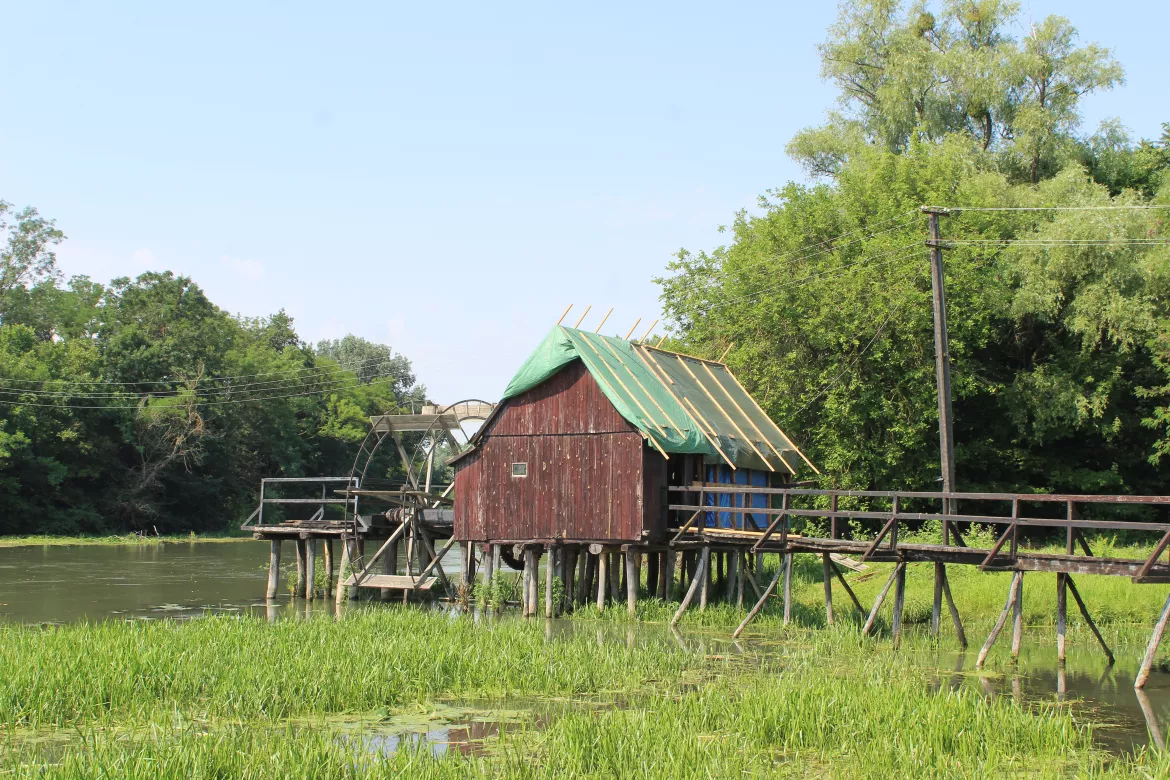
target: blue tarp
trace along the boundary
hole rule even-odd
[[[749,485],[759,487],[768,487],[768,473],[760,470],[740,468],[734,471],[728,466],[721,464],[707,464],[706,482],[713,483]],[[769,518],[764,514],[742,515],[730,512],[708,512],[705,516],[706,527],[732,528],[747,527],[750,531],[752,519],[759,528],[767,528]],[[721,493],[719,494],[705,494],[704,501],[706,506],[719,507],[744,507],[744,494]],[[751,494],[747,506],[754,508],[768,508],[768,496],[760,494]]]

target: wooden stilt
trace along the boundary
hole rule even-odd
[[[737,584],[737,554],[733,553],[727,553],[716,556],[721,559],[726,558],[725,581],[725,599],[729,604],[734,600]]]
[[[944,568],[942,579],[943,592],[948,606],[960,645],[963,649],[967,649],[968,643],[962,623],[949,586],[949,578]]]
[[[783,566],[772,579],[757,602],[732,635],[732,639],[736,639],[763,608],[768,598],[775,589],[783,573]]]
[[[668,584],[670,577],[670,571],[671,567],[667,565],[668,557],[673,557],[673,553],[664,551],[653,555],[657,560],[657,571],[658,575],[653,587],[653,593],[660,600],[666,601],[668,597]]]
[[[663,596],[664,600],[669,601],[673,599],[675,588],[675,575],[678,568],[677,563],[677,555],[672,549],[665,554],[664,578],[665,590]]]
[[[266,593],[266,599],[272,600],[276,598],[279,590],[279,582],[281,551],[281,542],[275,538],[270,541],[270,560]]]
[[[304,598],[305,594],[307,545],[305,539],[297,539],[295,543],[296,555],[296,578],[294,586],[294,597],[299,598]]]
[[[492,602],[494,598],[493,592],[491,588],[492,582],[495,577],[495,558],[494,551],[495,545],[488,543],[483,543],[482,548],[484,560],[484,565],[482,569],[481,582],[485,591],[484,599],[485,603],[481,605],[482,609],[493,605]]]
[[[905,594],[906,566],[903,562],[896,567],[895,591],[892,615],[892,640],[895,648],[899,647],[901,639]]]
[[[609,555],[603,551],[596,556],[598,561],[598,581],[596,593],[596,605],[599,610],[604,610],[608,585]]]
[[[849,584],[845,579],[843,573],[837,565],[830,558],[830,562],[834,573],[840,583],[843,587],[863,619],[867,616],[867,612],[862,606],[859,600]]]
[[[976,663],[976,668],[981,669],[990,650],[1007,621],[1009,614],[1012,610],[1018,595],[1019,583],[1022,573],[1017,570],[1013,575],[1008,597],[1003,610],[991,632],[979,653]]]
[[[350,576],[351,564],[350,543],[347,537],[343,535],[341,538],[341,559],[339,564],[337,585],[334,596],[335,600],[335,605],[339,606],[343,600],[347,589],[342,583],[346,578]]]
[[[562,547],[560,558],[560,574],[562,581],[562,597],[558,609],[561,614],[567,613],[571,609],[574,590],[574,577],[576,570],[577,553],[575,549]]]
[[[741,551],[736,551],[734,554],[736,561],[736,603],[737,609],[742,609],[743,603],[745,570],[747,562],[746,555]]]
[[[502,572],[501,561],[501,547],[498,543],[491,545],[491,551],[492,571],[493,577]]]
[[[548,620],[554,617],[554,590],[553,583],[556,576],[556,549],[550,545],[547,549],[545,588],[545,616]]]
[[[364,560],[364,540],[359,536],[350,540],[351,549],[350,550],[350,558],[351,562],[355,560]],[[348,589],[348,597],[350,601],[356,601],[359,596],[359,588],[353,587]]]
[[[931,636],[937,640],[939,636],[940,630],[942,599],[943,599],[942,586],[945,571],[944,564],[936,562],[934,565],[934,589],[931,622]]]
[[[822,553],[823,571],[823,583],[825,603],[826,621],[826,625],[833,626],[834,622],[832,588],[832,562],[829,553]]]
[[[793,555],[790,551],[783,554],[783,598],[784,602],[783,621],[786,625],[790,623],[792,619],[792,589]]]
[[[680,621],[681,617],[694,598],[699,587],[701,579],[704,583],[707,578],[707,572],[702,570],[701,577],[692,577],[690,585],[679,608],[672,619],[670,625],[674,626]],[[709,557],[705,553],[700,560],[699,567],[704,569],[709,561]],[[709,552],[709,548],[704,547],[704,553]]]
[[[396,574],[397,559],[397,547],[396,542],[391,542],[384,553],[380,557],[381,569],[383,574],[388,575],[392,575]],[[382,588],[378,590],[380,601],[387,602],[393,598],[393,589],[389,588]]]
[[[622,573],[621,554],[620,553],[610,553],[609,571],[610,583],[610,599],[615,603],[621,602],[622,596]]]
[[[316,551],[316,538],[310,538],[305,541],[306,559],[305,573],[306,577],[306,582],[304,596],[306,600],[311,601],[315,600],[316,589],[315,585]]]
[[[585,575],[579,587],[579,602],[583,605],[587,603],[589,599],[595,599],[596,595],[596,586],[597,556],[588,552],[587,548],[582,552],[582,556],[585,560]]]
[[[1019,583],[1017,587],[1017,596],[1013,608],[1013,629],[1011,647],[1011,654],[1014,661],[1018,660],[1022,639],[1023,599],[1023,572],[1019,572]]]
[[[661,554],[656,552],[648,552],[646,555],[646,585],[648,597],[654,598],[659,589],[660,583],[660,570]]]
[[[1058,658],[1058,662],[1063,664],[1066,659],[1067,602],[1067,585],[1065,573],[1057,573],[1056,577],[1057,593],[1056,603],[1057,617],[1057,637],[1056,641]]]
[[[1066,581],[1069,589],[1073,596],[1086,623],[1098,641],[1111,666],[1115,661],[1115,656],[1105,641],[1100,631],[1091,616],[1075,584],[1071,575],[1066,575]]]
[[[628,615],[635,618],[636,612],[639,579],[637,571],[637,563],[638,553],[633,550],[627,550],[625,554],[627,605]]]
[[[696,581],[701,580],[700,585],[700,612],[705,611],[709,598],[710,576],[710,547],[706,545],[702,549],[701,556],[694,576]]]
[[[891,573],[887,581],[875,600],[874,604],[862,629],[862,636],[868,635],[875,625],[877,616],[882,605],[890,589],[894,583],[898,575],[898,570],[905,564],[899,562]]]
[[[326,576],[325,591],[325,598],[332,598],[335,585],[334,550],[334,541],[330,538],[323,541],[323,562]]]

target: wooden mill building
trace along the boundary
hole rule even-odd
[[[470,447],[451,461],[455,470],[454,533],[459,542],[547,546],[555,544],[658,545],[676,521],[667,511],[667,487],[715,482],[769,487],[787,483],[805,457],[761,409],[724,364],[557,325],[518,371],[492,414],[472,438]],[[706,517],[707,526],[752,522],[766,527],[766,517],[716,511],[718,504],[742,506],[765,496],[707,495],[714,509]]]

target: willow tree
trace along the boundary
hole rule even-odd
[[[1165,211],[1113,208],[1170,203],[1170,189],[1131,190],[1100,182],[1075,123],[1079,95],[1118,82],[1121,70],[1100,47],[1071,48],[1071,26],[1059,17],[1043,21],[1023,43],[1006,34],[1017,8],[1005,2],[947,3],[937,12],[877,2],[845,5],[821,52],[826,77],[841,87],[840,109],[825,127],[804,131],[789,146],[794,156],[825,179],[810,186],[790,183],[761,197],[759,212],[735,215],[729,243],[710,252],[681,251],[660,283],[673,338],[699,354],[717,355],[733,344],[728,360],[774,417],[794,435],[835,484],[853,487],[933,488],[939,478],[931,289],[922,204],[970,208],[943,221],[955,407],[959,486],[1082,491],[1163,490],[1162,465],[1151,462],[1170,415],[1158,416],[1165,385],[1166,303],[1170,272]],[[1139,164],[1145,185],[1158,183],[1170,155],[1154,141],[1162,157]],[[1145,154],[1126,139],[1112,139],[1110,157]],[[1037,103],[1033,76],[1049,66],[1048,97]],[[1056,205],[1079,210],[993,211]],[[1024,119],[1033,109],[1049,112],[1042,120]]]

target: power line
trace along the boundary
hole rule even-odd
[[[281,395],[269,395],[252,398],[217,400],[209,401],[205,400],[196,402],[196,406],[217,406],[248,403],[298,397],[304,397],[346,389],[351,389],[361,386],[361,381],[355,377],[350,383],[311,391]],[[130,405],[80,405],[26,402],[15,400],[6,400],[0,399],[0,405],[13,406],[26,406],[62,409],[128,410],[140,408],[141,403]],[[370,386],[386,382],[387,378],[368,382]],[[148,400],[156,396],[143,396],[141,400]]]
[[[737,270],[763,267],[767,264],[792,258],[788,265],[837,251],[850,245],[910,226],[915,220],[907,220],[885,230],[868,232],[859,238],[824,249],[817,250],[817,248],[838,242],[843,238],[865,231],[872,227],[878,227],[903,218],[917,210],[912,209],[906,212],[865,228],[860,228],[784,254],[774,256],[742,266]],[[686,291],[696,289],[706,284],[706,280],[695,280],[687,284],[677,284],[671,289]]]
[[[238,375],[225,375],[206,377],[202,381],[223,381],[261,377],[327,371],[347,370],[356,367],[358,371],[367,364],[376,363],[380,361],[387,362],[394,359],[393,355],[389,358],[382,357],[372,358],[347,363],[339,362],[334,366],[319,366],[305,367],[280,371]],[[154,384],[171,384],[187,380],[180,378],[157,380],[123,381],[101,380],[26,380],[11,378],[0,378],[0,382],[10,382],[41,383],[47,381],[54,381],[72,385],[92,385],[131,386]]]
[[[1170,205],[1156,204],[1146,204],[1138,205],[1089,206],[1042,206],[1020,207],[938,207],[938,210],[953,215],[965,212],[1016,212],[1039,211],[1087,211],[1142,210],[1170,209]]]
[[[920,248],[920,244],[915,243],[906,245],[875,255],[870,256],[802,277],[801,279],[756,290],[748,294],[718,302],[698,309],[702,314],[734,304],[757,298],[764,293],[805,285],[816,279],[821,278],[829,274],[833,274],[830,278],[835,278],[851,271],[841,269],[854,268],[859,265],[896,253],[902,253],[888,261],[865,266],[865,268],[876,268],[886,266],[905,258],[910,254],[907,250]]]
[[[197,388],[190,390],[182,388],[167,389],[148,393],[154,397],[174,397],[189,392],[199,396],[209,396],[235,393],[280,391],[301,385],[346,379],[350,375],[359,378],[356,373],[338,368],[334,368],[315,374],[297,378],[244,384],[236,386]],[[121,398],[134,393],[128,390],[120,392],[101,393],[97,392],[57,392],[58,388],[28,388],[0,386],[0,393],[9,395],[32,394],[47,397],[63,397],[92,399],[101,398]],[[376,366],[379,372],[373,377],[389,377],[391,372],[381,370],[387,365]],[[42,386],[59,380],[42,380]],[[61,382],[64,385],[88,383]]]
[[[867,344],[841,372],[828,383],[815,395],[794,412],[793,415],[798,415],[833,388],[860,360],[863,355],[877,342],[892,319],[904,307],[904,302],[892,308]]]
[[[1039,238],[1033,239],[1025,238],[1023,239],[962,239],[946,240],[942,242],[947,246],[974,245],[990,245],[1009,246],[1013,245],[1032,246],[1101,246],[1124,245],[1154,246],[1170,244],[1170,238],[1093,239],[1047,239]]]

